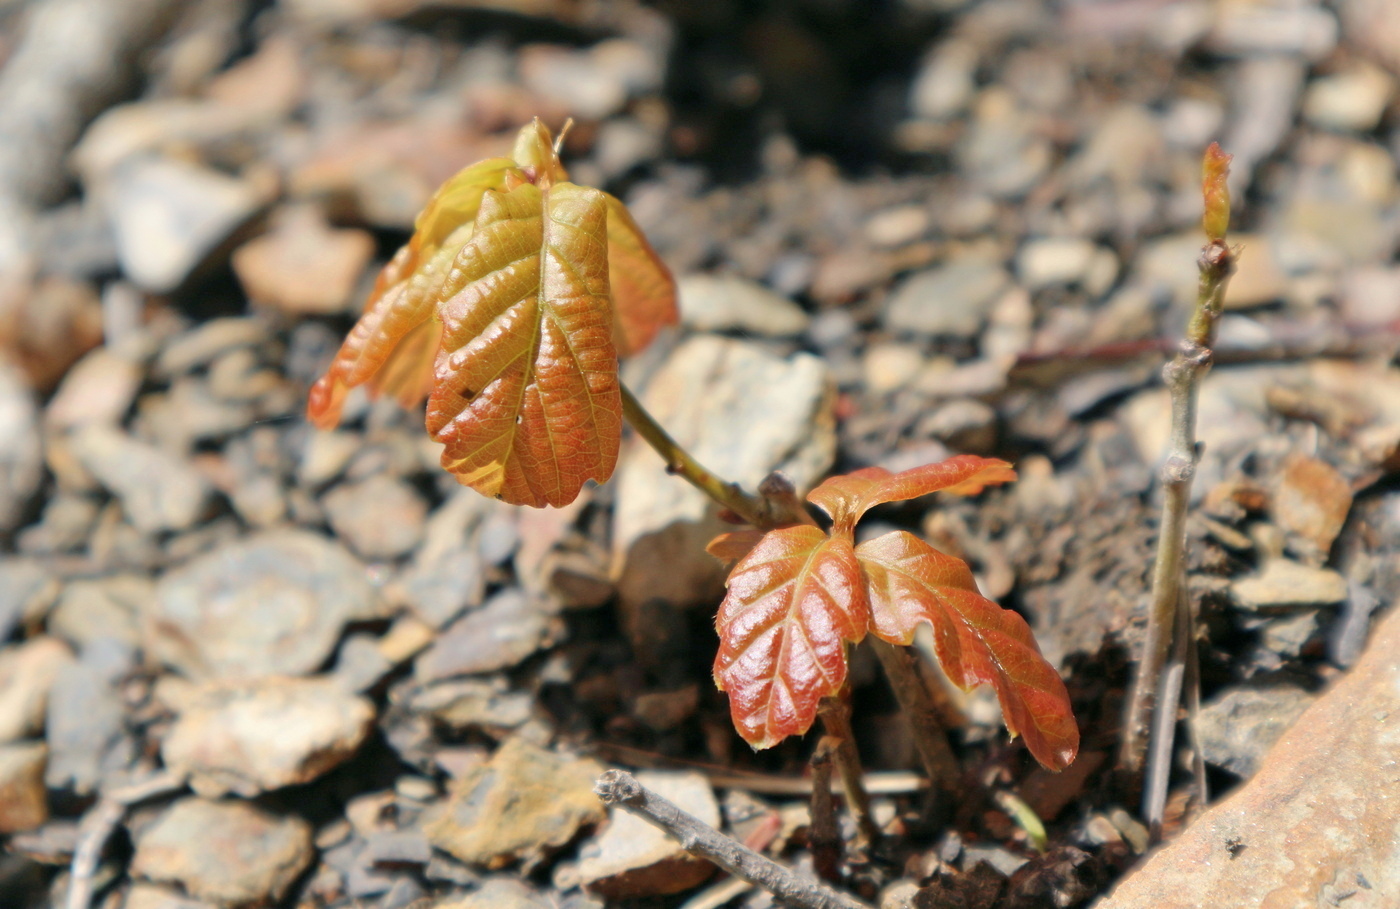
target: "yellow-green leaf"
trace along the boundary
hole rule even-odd
[[[472,236],[462,248],[440,293],[443,333],[427,415],[427,430],[446,445],[441,463],[464,484],[513,504],[561,506],[574,500],[586,480],[606,481],[613,471],[620,441],[621,405],[607,266],[607,207],[601,192],[567,183],[552,184],[546,179],[484,194]]]

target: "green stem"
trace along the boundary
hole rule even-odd
[[[699,463],[657,423],[626,385],[621,385],[624,418],[631,426],[665,461],[667,472],[681,477],[722,507],[758,529],[767,529],[784,524],[812,522],[802,509],[795,495],[784,496],[782,489],[760,496],[749,495],[737,484],[723,480]]]

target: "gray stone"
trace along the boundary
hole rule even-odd
[[[331,527],[350,548],[367,559],[394,559],[407,554],[417,545],[423,534],[423,523],[427,509],[426,504],[410,485],[402,480],[382,474],[375,474],[367,479],[343,484],[331,490],[322,499]]]
[[[75,662],[71,649],[60,640],[47,636],[31,639],[23,644],[0,649],[0,743],[9,742],[39,734],[43,730],[50,691],[58,675]]]
[[[146,883],[135,883],[129,888],[121,909],[212,909],[213,904],[187,897],[170,888]]]
[[[362,565],[340,546],[316,534],[294,530],[265,532],[225,545],[167,573],[157,585],[156,596],[142,613],[143,634],[148,654],[193,679],[245,679],[277,674],[298,675],[313,671],[326,661],[346,623],[375,615],[375,598]]]
[[[680,843],[663,831],[629,813],[614,808],[605,830],[581,848],[577,872],[585,888],[611,899],[624,899],[677,893],[694,887],[715,873],[711,864],[688,853]],[[712,827],[720,827],[720,811],[708,779],[699,772],[640,771],[637,776],[638,781]]]
[[[978,258],[959,260],[916,274],[902,282],[892,293],[887,303],[885,321],[890,330],[922,335],[971,338],[980,331],[998,297],[1010,284],[1010,277],[998,263]]]
[[[140,646],[139,615],[143,605],[154,597],[155,585],[146,575],[123,574],[97,579],[80,579],[69,582],[49,616],[48,625],[49,631],[82,648],[100,638],[113,638],[133,648]]]
[[[120,500],[125,514],[137,529],[149,533],[190,528],[202,515],[213,491],[206,479],[188,463],[109,426],[90,424],[72,435],[72,452],[82,465],[106,488]]]
[[[1118,261],[1114,253],[1087,240],[1078,238],[1039,238],[1027,242],[1017,254],[1016,265],[1017,274],[1022,284],[1033,291],[1062,284],[1079,284],[1092,295],[1099,296],[1111,287],[1118,274]]]
[[[487,678],[456,679],[426,686],[415,691],[407,704],[412,711],[432,714],[434,720],[454,730],[484,729],[490,732],[513,729],[522,725],[534,715],[534,697],[529,691],[511,691],[507,680],[499,675]]]
[[[1228,689],[1222,695],[1203,705],[1198,716],[1197,728],[1205,760],[1242,778],[1252,777],[1270,747],[1317,697],[1293,685],[1278,685],[1270,687],[1240,687]]]
[[[92,496],[58,489],[45,503],[42,516],[39,521],[24,528],[19,535],[19,550],[34,555],[47,555],[70,552],[83,548],[87,543],[101,511],[98,501]]]
[[[423,826],[434,846],[467,863],[495,867],[524,858],[537,857],[570,841],[582,825],[600,822],[607,816],[592,788],[603,768],[594,761],[547,751],[517,735],[501,745],[490,761],[455,781],[447,801],[433,810]]]
[[[264,343],[270,339],[268,324],[261,319],[244,317],[226,317],[210,320],[187,332],[174,336],[161,352],[156,360],[155,371],[158,376],[174,377],[211,363],[219,357],[231,351]]]
[[[37,560],[23,557],[0,557],[0,640],[8,638],[18,624],[27,616],[39,614],[54,600],[59,588],[58,583],[47,568]]]
[[[1234,581],[1230,585],[1233,601],[1241,608],[1255,612],[1267,612],[1341,603],[1347,598],[1347,587],[1345,579],[1335,571],[1304,566],[1285,559],[1269,559],[1257,574]]]
[[[691,274],[678,281],[678,298],[682,322],[696,331],[739,331],[767,337],[783,337],[801,334],[807,329],[809,317],[797,304],[756,283],[735,275]]]
[[[215,798],[231,793],[249,797],[274,789],[309,782],[351,757],[373,725],[375,711],[368,701],[347,692],[332,680],[272,676],[247,682],[209,682],[202,685],[185,705],[162,745],[162,755],[167,768],[188,776],[191,788],[202,797]]]
[[[119,424],[130,409],[143,380],[143,371],[140,362],[103,347],[90,352],[67,373],[46,410],[45,421],[50,429],[70,430],[92,423]]]
[[[131,866],[133,876],[163,883],[177,884],[192,897],[231,909],[279,901],[303,870],[313,862],[312,827],[300,818],[280,816],[241,802],[211,801],[193,797],[178,801],[136,837],[136,847]]]
[[[501,877],[484,880],[480,887],[463,897],[449,900],[438,905],[435,909],[557,909],[554,901],[516,878]]]
[[[1277,54],[1302,57],[1314,61],[1322,59],[1336,46],[1339,30],[1336,15],[1319,4],[1308,2],[1255,2],[1251,0],[1228,0],[1219,4],[1208,42],[1212,49],[1228,54],[1251,55]]]
[[[530,597],[518,589],[511,588],[501,592],[445,629],[430,648],[415,661],[415,678],[425,683],[457,676],[486,673],[515,666],[542,646],[550,624],[550,618],[541,599]]]
[[[72,790],[81,796],[91,793],[109,772],[124,769],[134,755],[132,741],[126,737],[125,707],[117,685],[135,666],[135,652],[118,641],[105,637],[95,641],[83,651],[78,662],[64,667],[58,674],[50,691],[46,721],[46,737],[50,750],[45,782],[52,788]]]
[[[978,56],[977,47],[969,41],[954,39],[935,46],[926,56],[909,88],[909,106],[913,116],[935,120],[946,119],[962,111],[970,101],[976,88],[975,79]]]
[[[1396,80],[1382,68],[1360,59],[1354,64],[1339,72],[1312,80],[1303,98],[1303,113],[1306,120],[1316,126],[1330,129],[1369,132],[1375,129],[1396,92]]]
[[[8,531],[14,528],[28,502],[36,493],[43,474],[43,453],[41,449],[37,409],[32,391],[25,384],[19,372],[0,359],[0,531]]]
[[[41,742],[0,745],[0,835],[32,830],[44,824],[48,819],[47,793],[44,780],[47,746]]]
[[[150,158],[130,161],[113,169],[107,202],[116,237],[118,256],[127,278],[152,293],[167,293],[179,287],[197,266],[263,204],[263,193],[246,182],[197,165],[174,160]]]

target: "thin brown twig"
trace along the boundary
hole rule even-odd
[[[933,785],[947,792],[955,792],[961,775],[961,770],[949,744],[933,698],[918,665],[919,658],[910,648],[897,646],[871,636],[867,639],[880,662],[912,733],[915,747]]]
[[[619,770],[608,770],[600,777],[595,786],[595,792],[605,804],[617,806],[665,831],[681,843],[686,850],[707,859],[738,877],[767,890],[777,898],[801,909],[870,909],[866,905],[836,892],[815,881],[807,880],[751,850],[687,813],[668,800],[643,786],[629,773]]]
[[[824,698],[819,704],[818,713],[828,736],[836,741],[834,753],[836,767],[840,775],[848,807],[856,822],[860,843],[864,845],[874,844],[880,837],[879,828],[874,819],[869,794],[864,784],[863,772],[850,721],[849,691],[844,689],[841,695]]]
[[[820,878],[835,883],[840,882],[840,864],[842,857],[842,846],[831,785],[832,759],[839,743],[830,736],[822,736],[809,761],[813,787],[810,799],[808,845],[813,857],[814,870]]]

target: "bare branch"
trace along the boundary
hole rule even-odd
[[[866,905],[829,889],[814,881],[806,880],[728,837],[684,811],[668,800],[643,786],[630,774],[621,770],[608,770],[600,777],[595,786],[595,792],[605,804],[619,807],[666,831],[688,851],[707,859],[738,877],[767,890],[780,900],[800,909],[870,909]]]

